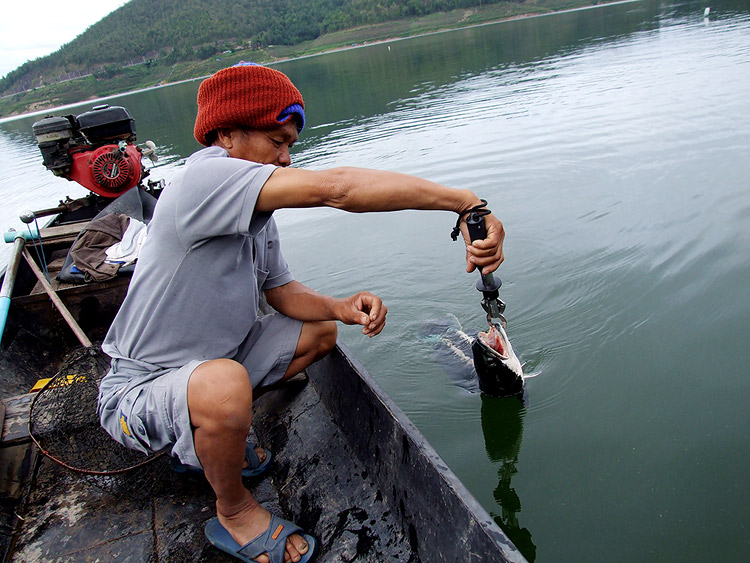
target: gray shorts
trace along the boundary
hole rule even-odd
[[[196,467],[201,467],[195,451],[187,399],[188,380],[195,369],[207,360],[193,360],[178,368],[162,369],[126,359],[113,359],[111,370],[100,383],[98,412],[103,428],[117,441],[127,447],[146,453],[167,450],[185,464]],[[233,359],[243,364],[248,371],[253,388],[273,384],[281,379],[294,355],[303,323],[277,313],[259,318],[248,336]]]

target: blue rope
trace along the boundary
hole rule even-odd
[[[44,257],[42,239],[36,216],[34,216],[34,221],[39,241],[39,245],[33,245],[35,252],[41,266],[46,279],[48,283],[51,283],[47,265],[46,261]],[[30,227],[30,223],[27,223],[27,228],[29,232],[30,238],[32,241],[34,237]]]

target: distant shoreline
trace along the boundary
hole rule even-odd
[[[543,13],[525,13],[483,22],[454,27],[443,28],[410,35],[389,37],[381,39],[375,39],[352,45],[324,48],[318,52],[288,57],[280,57],[268,62],[261,63],[268,67],[288,62],[340,52],[354,49],[363,48],[438,34],[510,22],[521,19],[541,17],[574,12],[614,5],[638,2],[642,0],[617,0],[604,2]],[[61,110],[85,104],[102,102],[115,98],[198,80],[204,79],[213,73],[209,73],[194,77],[182,79],[171,82],[124,91],[117,93],[54,106],[50,105],[42,108],[12,114],[5,117],[0,117],[0,123],[31,117]],[[29,104],[29,106],[49,103],[49,100],[40,100]]]
[[[594,3],[589,5],[543,13],[530,13],[511,16],[495,20],[456,27],[447,28],[401,37],[396,37],[374,40],[358,45],[343,46],[330,49],[315,53],[282,59],[269,64],[275,64],[338,52],[392,42],[411,39],[462,30],[505,23],[522,19],[542,17],[574,12],[621,4],[635,3],[643,0],[619,0],[605,1],[599,3]]]

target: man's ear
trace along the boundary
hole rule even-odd
[[[219,146],[227,150],[231,149],[233,146],[236,134],[236,130],[226,128],[216,129],[216,140],[214,141],[214,145]]]

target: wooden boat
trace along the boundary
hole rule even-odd
[[[85,201],[68,202],[45,228],[24,243],[29,260],[12,261],[3,279],[12,275],[15,279],[0,354],[4,414],[0,463],[3,471],[0,545],[7,561],[55,560],[114,561],[229,561],[229,557],[208,544],[202,528],[215,511],[213,493],[204,478],[171,472],[166,455],[147,464],[148,478],[143,473],[118,475],[129,487],[106,489],[44,456],[28,437],[28,413],[34,394],[28,392],[38,380],[56,375],[64,358],[82,339],[70,327],[78,325],[84,337],[96,342],[103,338],[126,292],[129,278],[126,273],[106,282],[62,283],[55,279],[80,231],[110,200],[94,194]],[[330,355],[308,368],[306,378],[260,396],[254,404],[254,433],[274,453],[274,466],[267,476],[246,483],[258,500],[319,538],[322,547],[317,561],[525,561],[520,552],[446,465],[432,447],[341,342]],[[32,269],[48,268],[51,284],[46,289]],[[56,295],[73,320],[65,320],[50,295]]]

